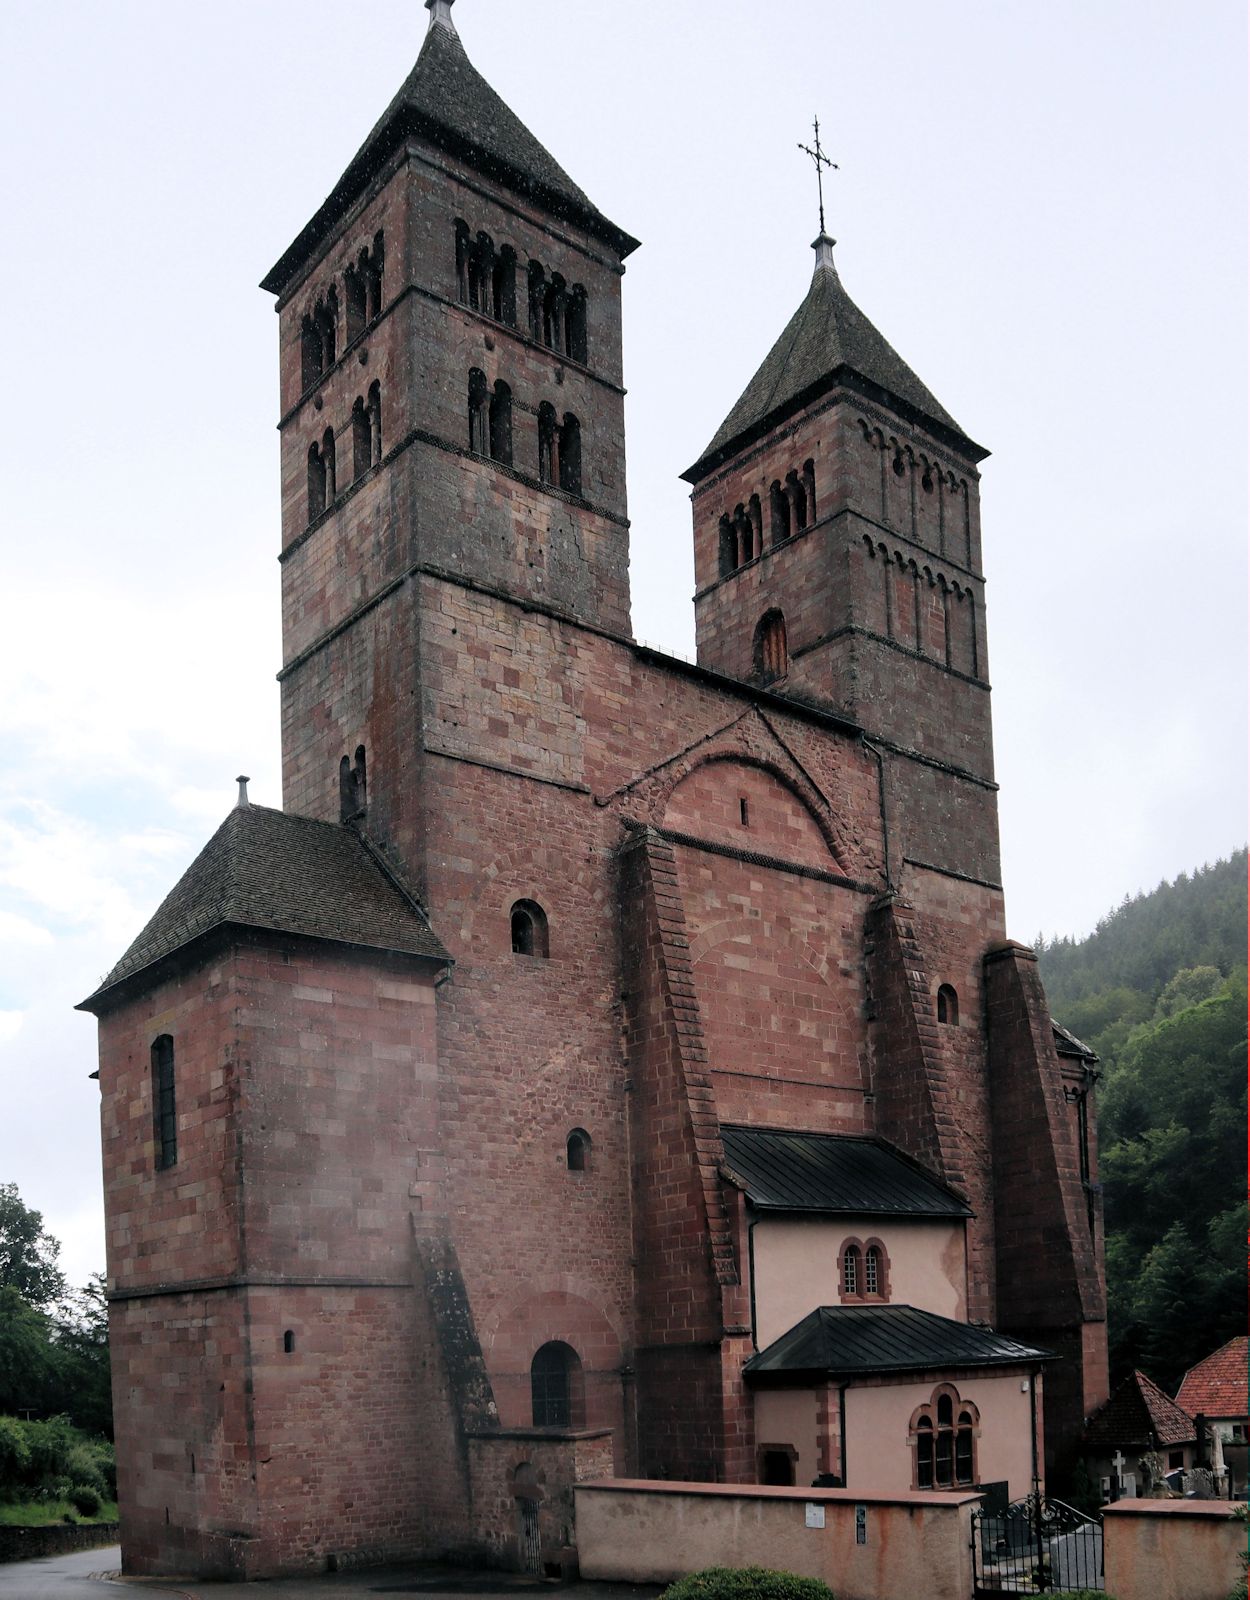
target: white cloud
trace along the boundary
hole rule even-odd
[[[9,1042],[16,1038],[22,1027],[26,1014],[20,1010],[0,1010],[0,1045]]]

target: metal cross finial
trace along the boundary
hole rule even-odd
[[[798,147],[812,158],[815,166],[818,182],[820,229],[821,236],[825,235],[825,217],[823,201],[823,166],[838,170],[838,164],[831,161],[821,149],[818,118],[814,118],[815,149],[799,142]]]

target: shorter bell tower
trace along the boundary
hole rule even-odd
[[[849,713],[872,734],[989,780],[993,779],[976,464],[988,453],[972,441],[851,300],[834,265],[834,241],[823,230],[814,242],[815,266],[809,292],[705,451],[684,476],[693,486],[697,656],[702,665]]]

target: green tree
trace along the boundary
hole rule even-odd
[[[57,1265],[60,1243],[45,1231],[41,1213],[28,1208],[21,1200],[15,1183],[0,1183],[0,1289],[14,1290],[33,1306],[43,1307],[59,1299],[65,1292],[65,1279]]]
[[[66,1412],[80,1428],[112,1438],[113,1426],[108,1339],[108,1314],[103,1274],[95,1274],[82,1289],[71,1292],[65,1299],[54,1322],[52,1334],[57,1387],[60,1398],[58,1408]]]

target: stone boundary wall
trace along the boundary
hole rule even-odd
[[[905,1595],[925,1596],[925,1600],[965,1600],[972,1593],[971,1516],[981,1497],[978,1493],[915,1493],[903,1498],[858,1497],[853,1491],[610,1479],[575,1486],[579,1566],[582,1578],[661,1584],[709,1565],[771,1567],[825,1580],[840,1600],[896,1600]]]
[[[120,1536],[120,1523],[113,1522],[82,1525],[54,1524],[44,1526],[24,1527],[0,1526],[0,1563],[38,1559],[81,1550],[118,1544]]]
[[[1104,1508],[1103,1535],[1105,1589],[1116,1600],[1225,1600],[1242,1573],[1238,1558],[1247,1548],[1247,1526],[1229,1514],[1235,1508],[1227,1501],[1141,1500],[1120,1502]]]

